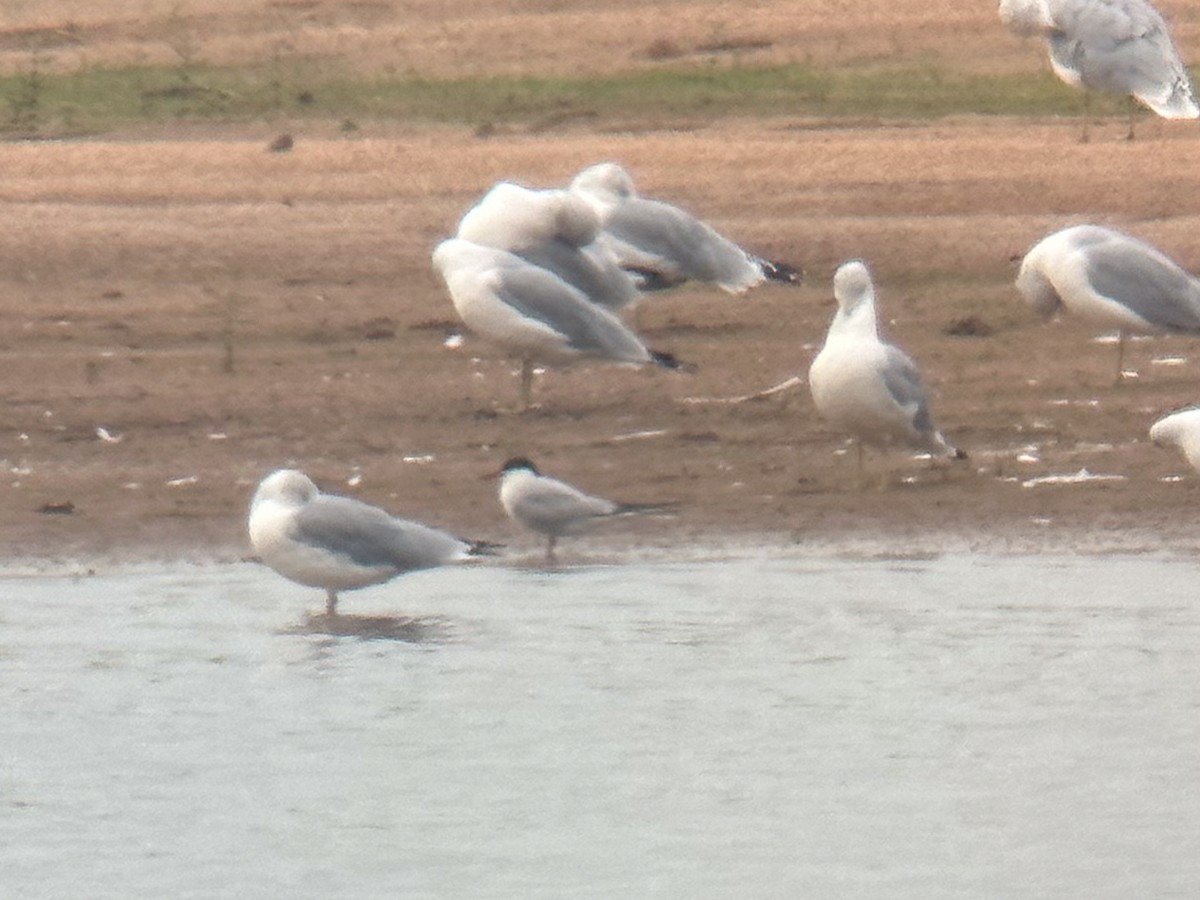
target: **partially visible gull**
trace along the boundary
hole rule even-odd
[[[1155,444],[1164,447],[1173,446],[1179,449],[1193,469],[1200,471],[1200,408],[1192,407],[1176,411],[1161,418],[1154,423],[1149,432],[1149,436]]]
[[[858,450],[858,475],[862,481],[862,444],[898,445],[940,456],[964,458],[965,454],[950,445],[934,426],[927,395],[915,362],[900,349],[878,338],[874,287],[868,267],[859,259],[843,263],[836,272],[832,283],[838,307],[822,348],[811,365],[809,375],[810,388],[817,412],[834,427],[856,439]]]
[[[473,543],[419,523],[396,518],[379,508],[351,498],[321,493],[312,480],[298,470],[282,469],[271,473],[260,482],[250,506],[248,527],[251,544],[264,563],[281,575],[300,584],[326,590],[326,615],[337,616],[338,592],[382,583],[406,572],[460,562],[489,552],[495,545]]]
[[[1126,334],[1200,333],[1200,283],[1157,249],[1129,235],[1097,225],[1078,225],[1050,233],[1024,255],[1015,286],[1036,313],[1047,319],[1060,310],[1075,314],[1104,329],[1118,329],[1117,382],[1124,378],[1123,359]]]
[[[664,202],[640,197],[635,190],[631,176],[619,165],[609,162],[591,166],[577,174],[570,184],[570,192],[586,200],[599,215],[603,228],[600,240],[609,248],[621,266],[640,278],[643,290],[668,288],[690,280],[713,283],[732,293],[741,293],[767,280],[797,284],[803,276],[799,269],[753,256],[686,211]]]
[[[587,494],[564,482],[541,473],[529,459],[520,457],[508,460],[502,468],[499,495],[502,506],[513,520],[525,528],[546,536],[546,563],[555,563],[555,547],[558,537],[579,534],[604,520],[627,515],[668,513],[674,508],[673,504],[646,504],[620,503]]]
[[[459,317],[476,334],[497,344],[521,361],[521,409],[529,408],[533,364],[566,365],[587,360],[639,366],[654,365],[677,370],[681,365],[672,355],[648,349],[618,317],[597,304],[589,302],[583,293],[553,273],[508,252],[455,238],[442,242],[433,253],[433,264],[443,277]]]
[[[599,217],[587,202],[565,190],[533,190],[508,182],[499,182],[462,217],[455,236],[470,242],[510,252],[536,265],[548,269],[579,290],[591,301],[612,310],[618,310],[635,303],[640,296],[632,277],[617,265],[615,258],[596,240],[601,228]]]
[[[1155,8],[1143,0],[999,0],[999,15],[1009,29],[1020,36],[1041,35],[1048,39],[1051,65],[1056,75],[1071,86],[1131,96],[1162,117],[1170,119],[1198,118],[1200,111],[1188,73],[1178,56],[1163,20]],[[1129,138],[1134,137],[1131,119]]]

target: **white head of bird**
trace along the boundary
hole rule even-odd
[[[1174,412],[1160,419],[1153,424],[1148,435],[1156,445],[1163,447],[1178,447],[1192,466],[1200,471],[1200,408],[1191,407]]]
[[[876,335],[876,324],[874,303],[875,297],[873,282],[868,268],[863,261],[857,259],[844,262],[836,271],[833,280],[833,292],[839,308],[830,330],[843,334],[857,332],[872,335]]]
[[[512,249],[543,241],[560,240],[579,248],[595,240],[601,227],[598,216],[587,201],[565,190],[534,190],[508,182],[500,182],[493,186],[483,198],[463,216],[459,223],[456,236],[473,243],[504,249]]]
[[[1000,0],[998,12],[1003,23],[1015,34],[1022,36],[1030,36],[1046,32],[1054,26],[1046,0]]]
[[[601,214],[623,201],[637,196],[632,178],[626,170],[616,163],[609,162],[593,165],[583,170],[575,176],[570,185],[570,191],[586,198]]]
[[[267,502],[275,502],[289,507],[302,506],[318,495],[319,490],[314,482],[306,475],[298,470],[282,469],[272,473],[262,480],[252,498],[251,510]]]
[[[1058,312],[1062,304],[1062,299],[1052,282],[1046,276],[1042,267],[1043,258],[1051,248],[1043,241],[1030,250],[1022,260],[1015,283],[1017,289],[1034,313],[1041,318],[1048,319]]]

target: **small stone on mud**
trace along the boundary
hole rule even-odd
[[[986,337],[991,335],[994,330],[988,323],[976,316],[965,316],[953,319],[943,329],[944,334],[954,336]]]

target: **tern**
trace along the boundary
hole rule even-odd
[[[518,457],[507,460],[501,469],[499,495],[502,506],[513,521],[527,529],[546,536],[546,561],[549,566],[556,562],[555,547],[559,537],[579,534],[603,521],[616,517],[639,514],[670,514],[676,506],[670,503],[621,503],[587,494],[567,483],[541,473],[528,458]]]

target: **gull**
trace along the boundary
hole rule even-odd
[[[1200,472],[1200,408],[1192,407],[1176,411],[1161,418],[1154,423],[1149,432],[1149,437],[1156,445],[1164,447],[1173,446],[1178,448],[1193,468]]]
[[[649,349],[617,316],[595,303],[560,277],[509,252],[476,244],[457,237],[441,242],[433,254],[434,265],[443,277],[458,315],[471,330],[506,349],[521,362],[521,410],[529,408],[534,363],[563,366],[586,360],[638,366],[654,365],[679,370],[682,364],[669,354]]]
[[[609,162],[590,166],[576,175],[569,186],[571,193],[586,200],[600,217],[603,229],[600,239],[623,267],[640,278],[644,290],[669,288],[690,280],[714,283],[731,293],[742,293],[766,280],[788,283],[800,283],[803,273],[790,266],[761,259],[750,254],[686,211],[667,203],[638,196],[630,175],[618,164]]]
[[[478,244],[510,252],[533,264],[549,270],[585,294],[588,300],[614,311],[634,305],[640,295],[633,278],[619,266],[610,252],[597,241],[601,228],[600,218],[587,202],[565,190],[534,190],[508,182],[499,182],[462,217],[456,233],[456,237]]]
[[[1059,230],[1043,238],[1023,256],[1015,286],[1036,313],[1046,319],[1061,310],[1073,313],[1102,328],[1118,329],[1116,382],[1123,380],[1124,345],[1127,334],[1200,333],[1200,282],[1155,248],[1124,233],[1096,225],[1084,224]]]
[[[555,547],[558,537],[578,534],[606,519],[635,514],[667,514],[674,508],[673,504],[642,504],[620,503],[587,494],[565,482],[542,474],[528,458],[519,457],[508,460],[502,468],[499,492],[500,501],[508,516],[524,528],[547,536],[546,561],[549,566],[555,564]]]
[[[257,488],[250,507],[248,527],[251,544],[266,565],[284,577],[305,586],[326,590],[326,616],[337,616],[338,592],[382,583],[407,572],[463,561],[492,552],[497,545],[467,541],[426,525],[393,517],[382,509],[348,497],[322,493],[308,476],[298,470],[280,469],[266,476]]]
[[[857,443],[859,480],[861,485],[864,444],[890,445],[898,444],[939,456],[966,458],[962,451],[950,446],[933,424],[928,399],[915,362],[900,349],[878,338],[874,287],[869,270],[860,259],[844,262],[834,274],[833,287],[838,308],[822,347],[809,369],[809,384],[817,412],[837,429],[849,433]]]
[[[1041,35],[1048,39],[1051,68],[1060,79],[1074,87],[1129,95],[1165,119],[1197,118],[1200,113],[1187,70],[1180,61],[1161,16],[1146,0],[999,0],[999,16],[1012,32],[1020,36]],[[1128,138],[1133,139],[1132,116]],[[1083,140],[1087,140],[1086,120]]]

